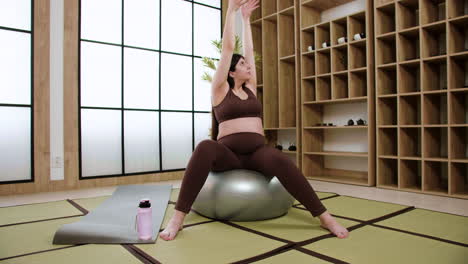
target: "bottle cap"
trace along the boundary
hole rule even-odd
[[[147,208],[151,207],[150,199],[148,199],[144,198],[146,199],[141,199],[139,205],[140,208]]]

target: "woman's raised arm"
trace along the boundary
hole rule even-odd
[[[252,75],[251,79],[247,82],[247,86],[252,89],[255,95],[256,95],[257,80],[253,44],[251,28],[250,22],[250,18],[252,13],[258,6],[259,0],[250,0],[241,7],[242,18],[243,22],[243,45],[245,61],[251,66],[251,71]]]
[[[222,45],[221,57],[219,62],[215,73],[212,80],[212,91],[214,92],[219,89],[222,85],[226,83],[230,65],[234,50],[235,44],[235,13],[242,5],[249,0],[229,0],[226,16],[223,34]]]

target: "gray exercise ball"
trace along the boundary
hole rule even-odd
[[[210,172],[207,179],[192,206],[193,209],[202,215],[210,218],[235,221],[253,221],[269,219],[285,215],[293,205],[294,199],[276,177],[268,177],[256,171],[241,169],[235,169],[221,172]]]

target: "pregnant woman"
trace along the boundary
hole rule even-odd
[[[205,182],[210,171],[224,171],[234,169],[245,169],[254,170],[268,176],[276,176],[281,183],[290,194],[306,207],[313,217],[319,217],[322,227],[329,230],[339,238],[344,238],[348,236],[348,230],[341,226],[328,212],[305,177],[289,157],[277,149],[265,144],[265,140],[262,122],[262,106],[257,98],[256,75],[250,21],[250,16],[253,10],[258,7],[258,0],[229,0],[223,36],[221,58],[212,81],[212,103],[216,121],[212,129],[212,139],[200,142],[195,149],[187,166],[173,216],[159,236],[165,240],[173,240],[182,227],[185,216],[190,210],[192,205]],[[244,56],[234,53],[234,28],[235,12],[241,8],[243,24],[243,38]]]

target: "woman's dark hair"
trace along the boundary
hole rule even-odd
[[[240,55],[241,54],[234,53],[232,57],[228,74],[227,79],[230,89],[233,89],[235,84],[234,80],[230,75],[229,77],[229,72],[234,72],[237,64],[241,58],[245,59],[244,56]],[[216,140],[218,135],[218,126],[219,124],[215,118],[213,110],[212,111],[212,121],[211,138],[212,140]],[[244,89],[245,87],[245,83],[241,86],[243,86]]]

